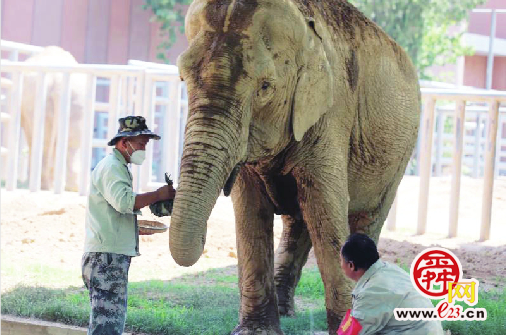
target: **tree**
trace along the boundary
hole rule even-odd
[[[151,9],[155,15],[151,19],[151,21],[156,21],[161,23],[161,31],[164,37],[165,37],[163,41],[158,47],[159,51],[156,57],[168,63],[169,63],[165,51],[171,47],[175,42],[177,37],[176,32],[184,33],[184,16],[181,9],[181,6],[190,4],[193,0],[145,0],[144,9]]]
[[[461,44],[462,29],[452,28],[461,25],[470,10],[487,1],[485,0],[350,0],[356,7],[375,22],[407,51],[419,72],[420,78],[425,79],[431,78],[424,70],[433,65],[442,65],[456,62],[457,57],[473,52]]]

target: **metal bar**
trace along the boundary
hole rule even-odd
[[[59,72],[82,73],[93,74],[99,77],[111,77],[114,75],[123,73],[132,75],[144,70],[135,66],[117,65],[85,64],[78,64],[70,66],[56,65],[43,65],[20,62],[2,61],[2,72],[14,72],[18,71],[33,72],[45,71],[46,72]]]
[[[506,91],[499,91],[491,90],[487,91],[483,90],[461,90],[459,91],[442,89],[428,89],[422,88],[421,90],[423,99],[426,99],[430,97],[441,100],[461,100],[463,99],[467,101],[486,101],[484,102],[493,101],[506,101]]]
[[[14,51],[18,52],[28,54],[36,53],[41,51],[45,48],[42,47],[25,44],[6,40],[1,39],[0,43],[1,47],[0,47],[2,51]]]
[[[425,106],[422,121],[421,143],[420,164],[420,191],[419,196],[418,219],[416,234],[424,234],[426,229],[428,202],[429,185],[431,173],[431,162],[434,127],[434,119],[435,99],[432,97],[425,101]]]
[[[41,187],[42,166],[44,143],[45,143],[44,136],[46,109],[46,90],[45,80],[46,72],[40,72],[37,74],[36,89],[36,95],[34,109],[33,129],[30,158],[30,173],[29,188],[31,192],[36,192],[40,191]]]
[[[489,40],[489,49],[487,61],[486,80],[486,89],[490,90],[492,87],[493,66],[494,62],[494,43],[496,32],[496,20],[497,16],[495,10],[492,10],[491,25],[491,30]]]
[[[58,132],[56,144],[56,157],[54,173],[54,194],[61,194],[64,190],[66,178],[66,168],[68,144],[69,124],[70,116],[71,96],[70,73],[64,73],[62,85],[63,91],[60,100],[59,115],[54,115],[58,117]]]
[[[79,184],[79,194],[83,196],[88,194],[88,190],[91,170],[92,146],[95,110],[96,86],[96,76],[90,73],[88,76],[84,110],[83,115],[82,139],[81,141],[82,145],[81,152],[81,170]]]
[[[485,150],[484,186],[482,201],[482,212],[480,236],[480,241],[484,241],[490,238],[491,219],[493,187],[494,183],[494,170],[498,124],[499,108],[499,102],[496,101],[490,104],[489,118],[487,136],[487,140]]]
[[[23,73],[14,73],[13,83],[12,98],[10,106],[10,114],[11,118],[8,128],[9,135],[6,180],[6,189],[13,192],[17,187],[18,167],[20,132],[21,109],[23,86]]]
[[[463,154],[465,114],[466,101],[458,101],[456,108],[454,134],[454,148],[453,155],[452,176],[451,197],[450,204],[449,227],[448,237],[452,238],[457,236],[458,224],[458,215],[460,195],[461,178],[462,156]]]

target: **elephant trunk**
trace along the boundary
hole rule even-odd
[[[233,113],[230,109],[226,110],[208,107],[190,109],[186,131],[178,187],[171,218],[169,244],[172,257],[180,266],[190,266],[197,262],[203,251],[206,238],[207,222],[216,201],[228,177],[239,160],[240,148],[239,143],[240,133],[239,120],[233,116],[241,113]]]

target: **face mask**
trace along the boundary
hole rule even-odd
[[[130,162],[136,165],[142,165],[145,159],[145,154],[146,154],[145,150],[136,150],[130,155],[129,153],[130,158]],[[133,151],[134,150],[133,146],[128,142]]]

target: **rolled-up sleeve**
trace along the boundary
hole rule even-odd
[[[112,166],[108,169],[102,170],[98,177],[94,182],[97,189],[108,203],[118,212],[122,214],[133,214],[136,194],[133,191],[130,176],[126,166],[116,165],[117,166]]]

